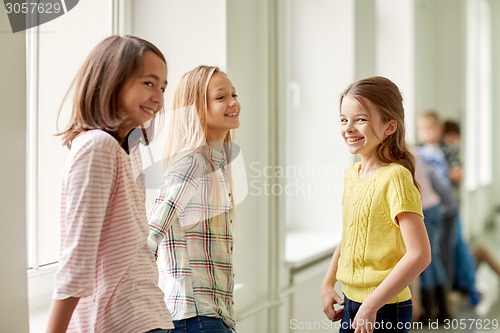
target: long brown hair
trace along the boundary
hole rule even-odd
[[[72,83],[64,99],[66,99],[73,87],[75,92],[71,118],[67,125],[65,130],[59,133],[63,138],[63,144],[69,148],[74,138],[82,132],[93,129],[100,129],[112,134],[121,144],[124,138],[120,130],[126,117],[118,107],[118,96],[126,81],[135,75],[142,69],[142,57],[145,51],[152,51],[166,64],[165,58],[159,49],[151,43],[139,37],[128,35],[123,36],[113,35],[105,39],[95,46],[84,62]]]
[[[390,80],[384,77],[377,76],[362,79],[351,83],[341,95],[340,106],[344,97],[348,95],[356,98],[363,107],[368,111],[366,105],[366,100],[368,100],[375,106],[384,124],[392,120],[397,123],[397,127],[394,133],[390,135],[380,143],[377,149],[377,156],[380,161],[387,163],[399,163],[410,171],[413,177],[414,184],[418,187],[415,177],[415,159],[407,147],[405,136],[403,97],[397,86]]]

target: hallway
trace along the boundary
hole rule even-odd
[[[437,327],[436,323],[423,323],[423,328],[412,330],[424,333],[455,332],[473,333],[500,332],[500,278],[484,263],[478,268],[477,275],[477,287],[482,296],[480,304],[474,309],[469,306],[469,298],[453,292],[449,297],[450,305],[453,312],[454,319],[442,326]],[[491,251],[498,260],[500,260],[500,225],[496,225],[496,227],[486,230],[484,234],[477,238],[476,243],[484,245]]]

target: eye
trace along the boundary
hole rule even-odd
[[[155,85],[153,83],[148,81],[149,82],[145,82],[144,84],[149,87],[153,87]]]
[[[216,100],[221,100],[225,99],[225,95],[221,95],[217,97],[216,96]]]
[[[166,89],[166,87],[162,87],[159,89],[163,92],[161,93],[165,93]]]
[[[232,95],[233,98],[237,99],[238,98],[238,94],[234,93]]]
[[[364,122],[368,120],[364,118],[363,118],[359,118],[358,117],[357,122]]]
[[[346,124],[347,123],[347,119],[343,118],[341,118],[340,121],[341,124]]]

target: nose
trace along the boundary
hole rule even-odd
[[[345,126],[345,132],[350,133],[354,132],[354,128],[352,123],[350,122],[348,122]]]
[[[155,90],[152,97],[152,101],[157,104],[157,110],[159,111],[163,106],[164,100],[164,96],[163,91],[159,90]]]
[[[237,98],[233,97],[231,97],[229,104],[229,106],[234,107],[239,105],[239,100],[238,102]]]

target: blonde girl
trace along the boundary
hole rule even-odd
[[[170,315],[163,301],[163,295],[157,284],[157,268],[147,243],[148,231],[146,215],[144,190],[137,187],[134,172],[138,167],[127,143],[127,137],[132,130],[151,120],[164,106],[163,94],[167,84],[167,70],[165,58],[153,44],[134,36],[111,36],[99,43],[86,59],[74,81],[75,95],[71,118],[65,131],[61,133],[64,143],[70,150],[63,177],[61,219],[61,253],[47,330],[48,333],[67,332],[166,332],[173,327]]]
[[[165,166],[164,183],[148,214],[150,229],[150,246],[157,257],[160,269],[160,286],[165,294],[165,301],[174,318],[175,332],[232,332],[235,326],[233,307],[233,202],[228,161],[232,160],[231,141],[231,131],[239,126],[240,105],[235,89],[226,74],[216,67],[200,66],[184,75],[177,87],[173,99],[173,110],[170,114],[169,136],[165,149]]]
[[[394,83],[383,77],[370,77],[354,82],[342,93],[340,103],[340,132],[350,153],[361,156],[361,161],[348,167],[345,173],[343,201],[343,226],[341,242],[334,252],[330,266],[323,281],[321,291],[324,312],[330,320],[342,319],[339,332],[407,332],[412,319],[412,306],[409,285],[430,263],[430,248],[423,219],[419,190],[414,179],[415,168],[414,160],[405,143],[404,112],[400,91]],[[343,300],[333,288],[337,280],[342,282]],[[334,307],[335,303],[343,305],[343,309]]]

